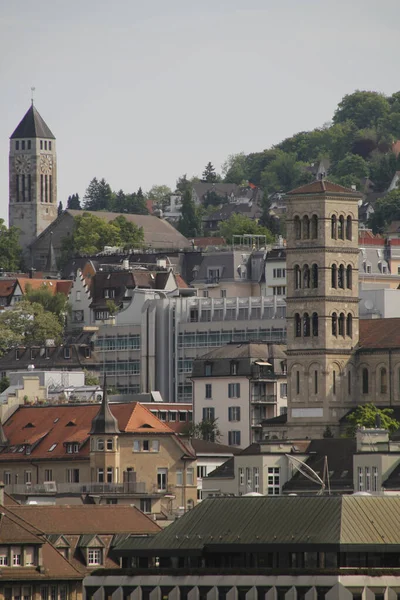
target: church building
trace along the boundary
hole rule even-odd
[[[18,227],[20,231],[20,243],[25,254],[29,246],[41,232],[45,230],[57,217],[57,172],[56,141],[53,134],[35,107],[33,103],[11,136],[10,140],[9,163],[9,225]]]

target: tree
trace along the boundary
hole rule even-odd
[[[80,199],[78,194],[74,194],[70,196],[69,195],[67,202],[67,209],[76,210],[81,210],[81,208]]]
[[[368,429],[376,428],[377,416],[380,421],[380,427],[387,430],[392,433],[398,430],[400,426],[400,422],[393,418],[393,409],[387,408],[382,409],[378,408],[372,403],[369,403],[362,406],[358,406],[356,410],[349,414],[346,419],[347,426],[346,431],[346,435],[349,437],[354,437],[358,428],[364,427]]]
[[[194,438],[201,439],[212,442],[218,442],[221,437],[221,433],[217,423],[218,419],[212,419],[208,420],[203,420],[196,424],[193,424],[189,431],[189,436]]]
[[[114,195],[109,185],[103,177],[99,182],[97,178],[93,178],[88,187],[85,193],[84,200],[84,206],[85,210],[94,211],[109,211],[113,210]]]
[[[261,216],[259,220],[259,224],[267,229],[274,235],[282,234],[282,227],[281,220],[283,216],[282,214],[280,218],[271,214],[271,201],[267,192],[264,192],[263,197],[261,204],[262,212]]]
[[[137,248],[142,246],[144,241],[144,236],[143,229],[139,227],[134,223],[132,221],[128,221],[124,216],[120,215],[110,223],[117,227],[119,231],[120,243],[124,248],[129,249]]]
[[[85,385],[90,386],[95,386],[99,385],[99,380],[98,376],[91,372],[86,369],[84,369],[84,377],[85,377],[84,381]],[[1,382],[0,380],[0,384],[1,386]]]
[[[233,235],[240,235],[249,234],[256,235],[266,235],[266,243],[273,243],[273,237],[270,231],[255,221],[246,216],[236,213],[231,216],[227,221],[221,223],[219,230],[220,234],[226,241],[229,244],[233,243]]]
[[[203,204],[204,208],[211,206],[215,207],[220,206],[229,202],[228,197],[225,195],[220,195],[214,190],[208,190],[204,196]]]
[[[333,438],[334,436],[329,425],[327,425],[323,433],[323,438],[329,439],[327,438]]]
[[[7,376],[3,376],[0,380],[0,393],[3,393],[10,385],[10,381],[8,377]]]
[[[209,162],[206,166],[202,174],[202,181],[205,182],[210,183],[214,183],[218,181],[218,177],[215,171],[215,169],[211,162]]]
[[[114,203],[114,207],[116,212],[122,213],[124,212],[128,212],[127,207],[127,198],[125,194],[122,189],[120,189],[115,196]]]
[[[39,345],[44,345],[47,340],[54,340],[55,343],[61,343],[63,332],[63,327],[55,314],[45,310],[41,304],[37,303],[32,303],[27,300],[22,300],[12,308],[3,312],[0,316],[0,352],[3,352],[11,347],[21,343],[28,345],[32,344]]]
[[[279,151],[276,157],[264,170],[261,176],[261,186],[269,192],[280,191],[288,191],[296,187],[312,180],[312,175],[304,169],[305,165],[298,161],[295,154],[289,154]]]
[[[355,184],[358,190],[361,185],[361,179],[369,177],[369,164],[360,156],[355,154],[347,153],[342,160],[339,161],[332,170],[333,179],[342,185],[349,187]]]
[[[392,191],[385,196],[377,200],[375,205],[374,212],[371,216],[368,222],[368,226],[371,227],[374,233],[384,233],[385,231],[392,221],[400,220],[400,188]]]
[[[61,201],[60,200],[58,207],[58,211],[57,209],[58,216],[63,213],[63,205]]]
[[[363,91],[357,90],[357,91],[344,97],[339,104],[333,118],[334,124],[352,121],[358,129],[370,128],[372,127],[376,128],[380,119],[384,118],[390,111],[390,105],[388,100],[383,94],[372,91]]]
[[[181,214],[178,225],[178,229],[184,236],[189,238],[196,237],[201,235],[202,226],[200,212],[196,206],[191,196],[191,192],[188,188],[183,195],[182,201]]]
[[[57,316],[60,323],[64,326],[66,317],[71,311],[71,306],[66,295],[58,292],[54,295],[48,285],[42,284],[39,289],[34,290],[30,284],[27,284],[24,298],[31,303],[36,303],[41,305],[45,311],[50,312]]]
[[[164,210],[167,203],[169,203],[169,199],[173,192],[172,192],[171,188],[166,185],[155,185],[144,195],[147,199],[152,201]]]
[[[400,166],[400,161],[392,151],[385,154],[383,154],[377,150],[371,154],[369,163],[370,171],[370,178],[374,184],[374,191],[381,192],[386,191],[391,182],[396,171]]]
[[[0,219],[0,269],[7,271],[17,271],[21,269],[22,257],[22,250],[19,241],[19,229],[13,226],[7,229],[3,219]]]
[[[227,183],[233,183],[239,185],[247,184],[248,177],[247,176],[247,165],[245,153],[241,153],[232,155],[229,155],[227,160],[223,163],[222,168],[223,180]]]

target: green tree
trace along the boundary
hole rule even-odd
[[[114,205],[115,211],[119,213],[128,212],[127,209],[127,198],[125,194],[121,188],[115,195],[114,201]]]
[[[210,206],[215,207],[220,206],[229,202],[228,197],[225,195],[220,195],[214,190],[208,190],[204,196],[203,204],[204,208],[208,208]]]
[[[8,377],[7,376],[3,376],[0,380],[0,393],[3,393],[10,385],[10,381]]]
[[[282,228],[282,224],[281,219],[276,216],[271,214],[271,201],[267,192],[264,192],[263,197],[261,204],[262,212],[261,216],[259,220],[259,224],[267,229],[274,235],[283,234]]]
[[[60,323],[64,325],[66,316],[71,313],[71,306],[66,295],[59,292],[53,294],[49,286],[43,284],[37,289],[33,289],[31,285],[27,284],[24,298],[31,303],[36,303],[41,305],[45,311],[50,312],[57,316]]]
[[[385,196],[377,200],[375,205],[374,212],[368,222],[368,226],[371,227],[374,233],[384,233],[392,221],[400,220],[400,188],[392,191]]]
[[[247,184],[248,177],[247,176],[247,166],[246,157],[244,153],[243,153],[229,155],[227,160],[223,163],[222,168],[223,180],[227,183],[231,183],[239,185]]]
[[[221,433],[218,426],[217,419],[212,419],[208,420],[203,420],[196,424],[193,424],[189,431],[189,436],[194,438],[201,439],[212,442],[218,442],[221,437]]]
[[[13,226],[7,229],[3,219],[0,219],[0,269],[7,271],[17,271],[21,269],[22,263],[22,250],[19,241],[19,229]]]
[[[20,343],[42,345],[46,344],[46,340],[54,340],[55,343],[60,343],[63,335],[63,327],[55,314],[45,310],[41,304],[36,303],[32,303],[27,300],[23,300],[8,310],[3,312],[0,316],[0,352],[4,352],[8,348]]]
[[[84,206],[85,210],[94,211],[112,211],[113,209],[114,195],[109,185],[103,177],[99,182],[97,178],[93,178],[88,187],[85,193],[84,200]]]
[[[370,177],[374,184],[374,191],[381,192],[386,191],[391,182],[396,171],[400,166],[400,161],[393,152],[390,152],[383,154],[377,150],[371,154],[369,163],[370,171]]]
[[[385,429],[392,433],[398,430],[400,426],[400,422],[393,418],[394,409],[386,408],[382,409],[378,408],[372,403],[368,403],[359,407],[347,416],[346,421],[347,425],[346,430],[346,435],[349,437],[354,437],[358,428],[364,427],[368,429],[372,429],[376,427],[377,415],[380,420],[381,428]]]
[[[280,191],[286,192],[313,179],[312,175],[304,169],[305,165],[298,161],[295,154],[289,154],[279,151],[276,157],[264,170],[261,176],[261,186],[269,192]]]
[[[63,205],[61,201],[60,201],[58,205],[58,207],[57,212],[58,216],[62,214],[63,212]]]
[[[173,193],[170,187],[166,185],[154,185],[145,195],[146,198],[152,201],[164,210],[166,206],[169,202],[170,197]]]
[[[345,96],[339,104],[333,118],[334,124],[352,121],[358,129],[376,128],[380,119],[384,118],[390,111],[390,105],[388,100],[383,94],[372,91],[362,91],[358,90],[353,93]]]
[[[351,185],[356,185],[360,190],[361,180],[369,176],[369,164],[360,156],[355,154],[347,153],[335,166],[332,171],[333,179],[344,186],[351,187]]]
[[[67,204],[67,209],[76,210],[81,210],[81,208],[80,199],[78,194],[73,194],[68,197]]]
[[[90,386],[95,386],[99,385],[99,377],[95,374],[91,372],[86,369],[84,369],[84,377],[85,377],[84,381],[85,385]],[[1,380],[0,383],[1,385]]]
[[[210,183],[214,183],[218,181],[218,177],[214,167],[212,163],[210,161],[206,166],[202,174],[202,181],[205,182]]]
[[[200,211],[196,206],[191,196],[191,192],[188,188],[184,193],[182,199],[181,216],[178,225],[178,230],[186,237],[191,238],[200,236],[202,231],[202,225]]]
[[[233,235],[240,235],[249,234],[256,235],[266,235],[266,243],[272,243],[274,239],[270,231],[269,230],[248,217],[237,213],[235,213],[227,221],[220,223],[219,230],[220,234],[226,241],[230,245],[233,241]]]
[[[135,248],[142,247],[144,243],[144,235],[143,228],[139,227],[134,223],[132,221],[128,221],[124,216],[120,215],[110,223],[115,226],[116,226],[119,231],[120,244],[127,249],[131,249]]]

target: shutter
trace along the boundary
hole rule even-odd
[[[240,421],[241,419],[241,408],[239,407],[237,407],[237,421]]]
[[[205,408],[203,408],[202,415],[203,415],[202,419],[203,421],[207,420],[207,409]]]
[[[236,395],[239,399],[240,397],[240,383],[235,384],[237,385],[237,393]]]
[[[232,421],[232,407],[229,407],[228,410],[228,420],[231,421]]]
[[[232,433],[230,430],[228,433],[228,441],[229,445],[232,445]]]

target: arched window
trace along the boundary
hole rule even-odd
[[[318,372],[316,369],[314,372],[314,394],[317,394],[318,392]]]
[[[303,268],[303,287],[306,289],[310,288],[310,270],[308,265],[306,263]]]
[[[294,227],[295,239],[301,239],[301,222],[299,217],[295,215],[294,220]]]
[[[309,337],[310,335],[310,317],[308,313],[304,313],[303,318],[303,333],[304,337]]]
[[[348,265],[346,269],[346,286],[348,289],[352,289],[352,266],[350,265]]]
[[[111,438],[107,439],[107,444],[106,446],[107,450],[113,450],[113,440],[114,439]]]
[[[296,371],[296,394],[299,395],[300,393],[300,372],[298,371]]]
[[[347,315],[346,326],[346,334],[348,337],[352,337],[352,316],[350,313]]]
[[[337,228],[338,239],[344,239],[344,219],[343,215],[340,215],[338,221],[338,230]]]
[[[312,334],[315,338],[316,337],[318,336],[318,315],[315,311],[312,316]]]
[[[332,215],[331,220],[331,237],[332,239],[336,239],[337,235],[337,219],[335,215]]]
[[[300,265],[295,265],[294,269],[295,279],[295,289],[301,289],[301,270],[299,266]]]
[[[369,392],[369,373],[367,368],[363,368],[362,373],[362,393],[364,394],[368,394]]]
[[[346,239],[348,240],[352,240],[352,218],[351,216],[347,216],[346,223]]]
[[[335,311],[332,315],[331,322],[332,320],[332,334],[333,336],[337,336],[337,314]]]
[[[331,284],[332,288],[337,288],[337,267],[334,263],[331,268]]]
[[[307,215],[303,217],[303,239],[309,239],[310,237],[310,221],[308,216]]]
[[[344,289],[345,279],[345,268],[343,264],[342,263],[339,267],[338,272],[338,288]]]
[[[299,313],[296,313],[295,316],[295,337],[301,337],[301,318]]]
[[[380,393],[382,394],[386,394],[387,392],[387,371],[385,367],[382,367],[380,370]]]
[[[348,395],[351,395],[352,388],[351,373],[352,372],[348,371],[347,378],[347,387]]]
[[[312,266],[311,279],[311,284],[312,288],[318,288],[318,265],[314,263]]]
[[[103,451],[104,449],[104,439],[100,438],[97,441],[97,450],[99,451]]]
[[[313,239],[317,239],[318,237],[318,219],[317,215],[312,215],[311,222],[311,238]]]
[[[344,337],[345,335],[345,315],[344,313],[340,313],[339,320],[339,335]]]
[[[337,371],[333,370],[332,377],[332,389],[333,395],[336,395],[336,372]]]

